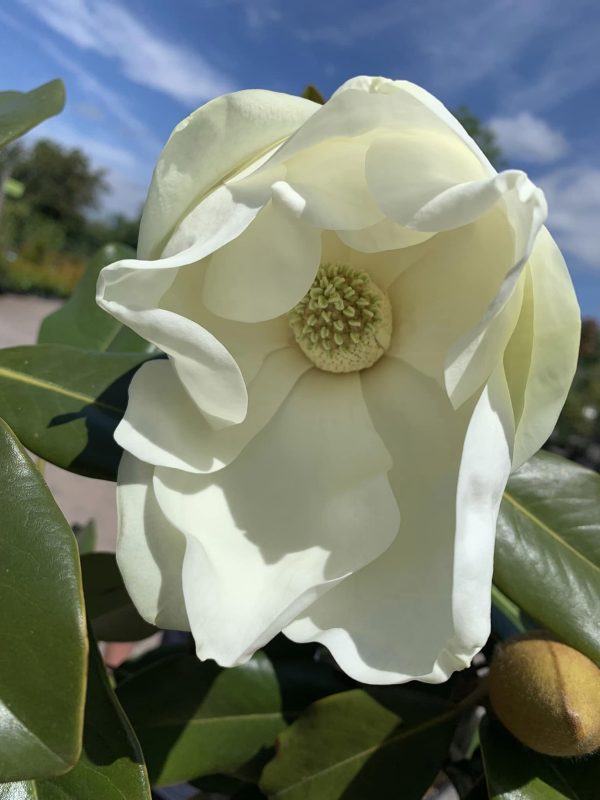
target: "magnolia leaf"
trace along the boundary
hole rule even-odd
[[[485,717],[480,726],[480,740],[490,800],[594,800],[598,795],[598,777],[600,773],[600,755],[574,760],[546,756],[533,751],[520,743],[506,731],[496,719]]]
[[[63,82],[57,79],[42,85],[28,92],[8,91],[0,92],[0,147],[4,146],[16,138],[22,135],[44,120],[61,112],[65,103],[65,90]]]
[[[263,747],[273,744],[277,734],[286,726],[276,673],[268,659],[260,654],[243,666],[223,670],[213,662],[201,662],[192,654],[177,653],[160,661],[117,687],[117,694],[135,730],[145,755],[152,784],[167,785],[206,775],[231,772],[249,760]]]
[[[80,754],[86,671],[86,641],[78,551],[74,536],[38,471],[8,426],[0,419],[0,507],[2,511],[0,530],[1,571],[0,592],[0,638],[3,656],[0,660],[0,782],[58,775],[70,769],[76,762]]]
[[[494,582],[502,592],[529,615],[562,639],[594,660],[600,661],[600,628],[596,622],[600,602],[600,475],[555,455],[541,452],[518,470],[510,479],[502,503],[498,523],[495,557]]]
[[[104,246],[96,252],[89,262],[84,274],[69,300],[61,307],[43,320],[37,342],[47,344],[61,344],[75,346],[83,349],[114,352],[157,352],[155,348],[98,306],[95,300],[97,279],[100,271],[104,266],[119,260],[135,258],[135,250],[129,246],[112,243]]]
[[[457,710],[442,699],[407,689],[390,688],[383,690],[352,690],[322,699],[313,704],[286,730],[279,735],[277,754],[264,770],[260,786],[270,798],[285,798],[291,800],[363,800],[369,797],[400,797],[404,800],[420,800],[444,762],[457,722]]]
[[[89,678],[86,702],[82,752],[79,761],[72,770],[57,778],[0,785],[0,800],[99,800],[151,800],[150,788],[141,750],[130,725],[112,690],[103,664],[95,643],[91,642],[89,661]]]
[[[81,556],[81,566],[87,614],[92,626],[96,638],[105,641],[136,641],[150,636],[158,630],[142,618],[133,604],[125,587],[113,553],[90,553]]]
[[[26,447],[40,457],[63,468],[84,475],[114,480],[122,451],[113,440],[113,433],[126,408],[128,386],[135,371],[147,357],[142,354],[101,353],[85,351],[61,345],[38,345],[0,349],[0,412]]]

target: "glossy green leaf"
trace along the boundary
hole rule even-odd
[[[61,307],[43,320],[38,337],[38,343],[70,345],[89,350],[116,352],[157,352],[155,348],[98,306],[95,301],[97,280],[100,271],[104,266],[119,260],[135,258],[135,249],[125,245],[112,243],[104,246],[92,257],[80,281],[70,299]]]
[[[212,662],[200,662],[193,653],[176,651],[149,662],[118,687],[117,693],[140,740],[152,782],[163,785],[219,773],[230,773],[245,764],[263,748],[273,744],[277,735],[303,707],[317,698],[345,688],[347,681],[338,677],[337,671],[325,664],[307,662],[297,665],[284,661],[274,664],[263,654],[256,655],[248,664],[230,669],[222,669]]]
[[[0,508],[3,514],[0,529],[1,574],[0,587],[0,757],[0,782],[61,774],[72,767],[80,754],[86,671],[86,638],[78,552],[74,536],[38,471],[8,426],[0,419]]]
[[[53,80],[28,92],[8,91],[0,92],[0,147],[4,146],[16,138],[22,135],[44,120],[61,112],[65,103],[65,91],[63,82],[59,80]]]
[[[153,784],[166,785],[205,775],[231,772],[253,757],[262,747],[271,745],[285,725],[277,677],[272,665],[264,655],[256,655],[247,665],[223,670],[213,662],[201,662],[192,654],[179,654],[162,660],[118,686],[117,694],[138,736]]]
[[[141,751],[134,733],[111,687],[96,645],[92,641],[90,650],[88,690],[86,699],[82,754],[77,764],[72,770],[58,778],[12,784],[7,788],[0,785],[0,800],[150,800],[150,789]]]
[[[12,427],[24,445],[41,458],[79,474],[114,480],[122,451],[113,440],[113,433],[125,410],[128,386],[135,371],[145,358],[143,354],[97,353],[59,345],[39,345],[0,349],[0,414]]]
[[[494,581],[501,591],[533,618],[573,646],[596,660],[600,660],[600,628],[597,617],[600,606],[600,475],[550,453],[539,453],[510,479],[500,510],[496,547]]]
[[[113,553],[90,553],[81,556],[81,566],[87,613],[96,638],[103,641],[136,641],[152,635],[157,629],[148,623],[139,615],[126,590]]]
[[[490,800],[598,800],[600,785],[600,754],[582,759],[554,758],[537,753],[521,744],[505,730],[497,720],[488,716],[483,719],[480,728],[480,740]]]
[[[441,699],[407,689],[390,688],[383,690],[353,690],[319,700],[310,707],[279,737],[277,754],[262,773],[261,788],[271,798],[285,798],[289,800],[364,800],[368,798],[400,797],[404,800],[420,800],[444,762],[457,721],[457,710]]]

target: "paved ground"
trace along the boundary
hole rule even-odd
[[[97,550],[114,550],[116,530],[116,518],[114,488],[113,483],[86,478],[69,473],[47,463],[44,476],[58,504],[71,524],[76,523],[84,524],[92,517],[95,521],[98,535]],[[10,295],[0,295],[0,347],[4,347],[34,343],[41,320],[60,305],[60,301],[34,297]]]

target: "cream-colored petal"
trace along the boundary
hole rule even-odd
[[[337,233],[340,239],[352,249],[365,253],[379,253],[383,251],[390,251],[414,246],[430,239],[434,234],[406,228],[386,218],[362,230],[338,230]]]
[[[366,177],[371,193],[387,217],[405,227],[434,232],[464,225],[487,209],[496,199],[492,192],[483,188],[493,184],[495,179],[489,177],[479,161],[459,137],[446,130],[400,130],[379,135],[371,145],[366,156]],[[473,195],[474,187],[478,187],[477,193]]]
[[[122,458],[119,469],[117,487],[118,533],[116,558],[128,591],[137,609],[144,619],[161,627],[180,630],[190,630],[184,601],[181,577],[186,538],[166,518],[157,504],[152,485],[153,467],[138,460],[126,452]]]
[[[274,203],[268,203],[244,233],[213,254],[207,267],[203,292],[203,303],[215,314],[242,322],[255,322],[272,319],[289,311],[308,291],[318,269],[321,254],[320,231],[296,219]]]
[[[544,443],[552,431],[565,400],[577,365],[580,334],[580,310],[563,257],[546,228],[539,235],[526,269],[524,298],[518,323],[510,340],[504,358],[504,365],[513,405],[516,426],[516,438],[513,459],[514,470],[529,459]]]
[[[184,267],[179,270],[172,284],[160,301],[161,307],[191,320],[207,330],[221,342],[232,356],[239,367],[247,385],[253,380],[269,354],[295,343],[286,315],[258,323],[247,323],[230,320],[212,313],[202,302],[206,260],[199,269],[197,264]]]
[[[445,681],[453,671],[464,668],[486,641],[489,631],[491,581],[496,517],[510,467],[511,417],[507,390],[501,372],[494,375],[475,406],[454,410],[440,385],[393,358],[385,358],[362,376],[364,393],[374,423],[392,454],[394,465],[389,477],[401,512],[400,530],[392,546],[381,556],[333,588],[283,630],[294,641],[318,640],[327,646],[342,669],[359,682],[389,684],[417,679],[428,682]]]
[[[158,258],[172,231],[184,217],[219,185],[260,158],[263,153],[289,136],[319,108],[317,104],[291,95],[259,90],[247,90],[223,96],[211,101],[197,110],[176,126],[167,143],[156,166],[143,213],[138,250],[140,258]]]
[[[407,362],[417,369],[443,383],[447,356],[451,345],[477,326],[491,303],[499,292],[506,275],[514,265],[514,242],[511,228],[502,209],[496,208],[471,225],[459,229],[441,233],[423,244],[400,252],[413,255],[415,259],[408,269],[404,270],[388,290],[394,318],[394,330],[389,352]]]
[[[460,405],[478,389],[492,372],[505,348],[516,322],[514,310],[515,297],[522,289],[518,284],[525,264],[533,249],[535,241],[547,215],[547,205],[543,193],[523,176],[513,182],[509,181],[503,186],[499,179],[497,187],[502,193],[497,207],[504,210],[513,234],[513,265],[507,272],[495,296],[491,301],[478,324],[452,344],[446,359],[445,380],[447,390],[455,406]],[[506,173],[497,176],[500,180]]]
[[[306,222],[322,229],[345,229],[354,230],[373,225],[383,219],[383,215],[368,191],[365,175],[365,156],[369,146],[363,142],[350,139],[338,138],[328,140],[298,154],[285,163],[285,179],[276,183],[273,188],[274,199],[283,204],[294,214]]]
[[[258,210],[234,204],[227,189],[223,186],[202,203],[207,215],[202,224],[180,226],[185,230],[180,243],[184,249],[157,261],[122,260],[104,268],[99,276],[96,300],[101,307],[172,357],[177,372],[195,401],[204,412],[227,423],[241,421],[245,416],[247,404],[246,388],[239,367],[225,347],[207,329],[161,305],[161,300],[172,285],[181,266],[203,271],[202,260],[215,249],[234,238],[252,221]]]
[[[349,90],[372,94],[408,96],[415,100],[461,139],[477,157],[480,162],[490,174],[494,174],[495,170],[478,146],[451,112],[435,97],[418,85],[404,80],[392,80],[384,77],[364,76],[358,76],[347,81],[338,88],[332,97],[336,96]]]
[[[344,264],[360,272],[367,272],[378,287],[385,292],[404,271],[408,269],[420,259],[422,251],[418,245],[406,246],[396,250],[384,250],[380,252],[364,252],[351,246],[340,238],[339,232],[324,231],[322,235],[322,253],[321,264]]]
[[[321,593],[383,552],[395,537],[399,521],[397,507],[386,475],[391,465],[389,454],[373,428],[363,400],[358,374],[334,376],[313,369],[303,376],[273,419],[228,467],[207,477],[159,467],[155,472],[155,487],[161,508],[188,540],[183,575],[186,605],[200,658],[213,658],[225,666],[243,662]]]
[[[197,473],[209,473],[220,469],[230,463],[270,420],[302,374],[313,366],[297,348],[285,348],[269,355],[253,381],[248,387],[248,413],[243,422],[215,430],[202,415],[179,379],[170,361],[162,359],[146,363],[136,373],[129,387],[129,400],[125,414],[115,432],[115,439],[120,446],[140,459],[151,464]]]

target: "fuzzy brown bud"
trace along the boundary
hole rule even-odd
[[[568,757],[591,753],[600,747],[600,669],[588,658],[576,650],[541,632],[533,632],[503,643],[496,648],[490,671],[490,700],[497,717],[517,739],[534,750],[548,755]]]

